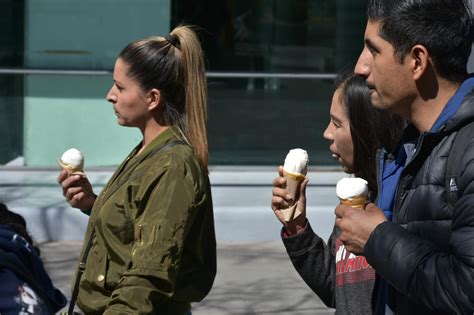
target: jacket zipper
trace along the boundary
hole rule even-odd
[[[422,145],[423,141],[425,137],[425,133],[421,133],[419,138],[415,147],[415,152],[410,162],[404,166],[404,168],[400,174],[400,178],[398,182],[396,191],[395,196],[395,201],[393,209],[392,208],[394,216],[395,219],[395,210],[398,209],[405,198],[406,189],[405,188],[405,174],[407,169],[410,164],[414,162],[419,154],[420,149]],[[403,189],[401,188],[404,187]],[[403,199],[402,197],[403,194]]]
[[[376,153],[376,160],[377,162],[376,166],[376,170],[377,178],[376,176],[377,184],[377,194],[375,202],[378,205],[379,197],[381,195],[382,189],[382,182],[384,165],[385,161],[386,153],[385,149],[378,149]]]

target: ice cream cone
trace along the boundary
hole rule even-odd
[[[337,183],[336,188],[336,192],[342,204],[355,208],[363,209],[368,199],[368,182],[361,178],[343,178]]]
[[[285,162],[283,168],[283,173],[285,178],[287,182],[286,189],[291,196],[293,200],[293,204],[290,204],[288,208],[284,209],[281,209],[285,222],[289,222],[302,213],[297,210],[297,206],[296,202],[301,183],[305,178],[307,172],[308,162],[308,155],[306,151],[298,148],[290,150],[285,159]]]
[[[367,195],[360,195],[347,199],[340,199],[341,203],[343,204],[354,208],[363,209],[365,205],[367,202]]]
[[[62,169],[67,171],[68,175],[76,174],[85,176],[83,169],[84,165],[84,157],[82,153],[78,150],[73,148],[64,152],[60,159],[56,160]]]
[[[68,175],[76,175],[76,174],[80,175],[84,175],[83,166],[76,167],[70,164],[62,162],[59,158],[57,161],[60,167],[68,172]]]
[[[293,200],[296,200],[301,182],[305,179],[305,176],[301,174],[297,174],[286,172],[284,169],[284,176],[287,182],[286,189],[291,196]],[[298,216],[302,212],[295,213],[296,209],[296,203],[291,205],[289,206],[291,207],[281,210],[283,214],[285,222],[289,222]]]

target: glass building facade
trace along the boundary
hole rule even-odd
[[[334,207],[339,201],[335,193],[336,182],[345,175],[330,156],[327,143],[321,136],[328,123],[334,76],[343,68],[353,66],[363,45],[366,0],[36,0],[1,0],[0,9],[0,201],[24,216],[37,241],[82,239],[88,219],[78,211],[71,210],[61,193],[56,180],[58,174],[56,160],[65,150],[75,146],[85,153],[88,178],[97,193],[103,188],[115,167],[142,138],[138,130],[119,126],[111,106],[104,98],[112,83],[112,70],[117,54],[130,41],[153,35],[166,35],[174,27],[182,23],[196,25],[208,61],[210,177],[212,188],[217,240],[244,241],[279,240],[281,226],[269,208],[272,181],[276,175],[276,166],[281,164],[289,149],[299,147],[308,149],[310,157],[307,215],[314,228],[323,239],[328,238],[334,227]],[[474,69],[472,57],[468,69]]]
[[[53,167],[61,153],[72,146],[85,152],[87,166],[115,166],[141,139],[139,131],[118,126],[111,106],[104,98],[112,83],[112,68],[118,53],[129,41],[153,35],[166,35],[175,26],[183,23],[196,25],[208,62],[209,104],[208,133],[211,165],[279,165],[290,148],[303,147],[309,151],[312,166],[334,166],[322,134],[328,122],[334,75],[341,69],[353,66],[362,47],[365,22],[365,0],[198,0],[6,0],[0,2],[0,82],[0,165],[20,164],[27,167]]]

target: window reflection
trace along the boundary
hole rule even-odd
[[[321,135],[327,123],[327,116],[333,87],[330,78],[338,69],[354,62],[361,47],[365,18],[365,0],[156,0],[83,0],[79,2],[72,0],[4,0],[0,6],[2,50],[0,54],[0,68],[12,69],[92,70],[91,77],[0,74],[0,166],[22,155],[29,166],[54,166],[54,150],[75,145],[67,139],[119,139],[113,126],[92,131],[79,128],[78,132],[87,134],[72,134],[62,138],[61,143],[52,138],[65,121],[58,116],[63,112],[96,113],[97,107],[103,116],[84,115],[74,120],[74,124],[92,126],[107,121],[113,123],[103,98],[111,79],[93,71],[110,71],[120,48],[131,40],[156,34],[164,34],[177,24],[184,23],[197,25],[212,75],[209,79],[209,136],[211,164],[273,165],[278,164],[289,148],[299,146],[308,148],[316,165],[334,165],[327,153],[327,146]],[[324,79],[293,79],[292,74],[330,74]],[[98,159],[104,166],[115,162],[112,156],[105,156],[103,151]],[[125,141],[124,153],[136,139],[134,135]],[[286,74],[286,77],[276,77],[269,74]],[[260,78],[245,74],[259,73]],[[238,72],[240,77],[228,78]]]

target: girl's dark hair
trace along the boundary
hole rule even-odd
[[[203,52],[198,37],[189,26],[179,26],[172,30],[169,36],[165,37],[155,36],[133,42],[126,46],[120,53],[118,57],[128,65],[128,75],[136,81],[144,92],[155,88],[160,90],[163,101],[162,117],[164,124],[175,126],[184,140],[193,147],[202,164],[207,168],[208,160],[208,147],[206,126],[207,118],[207,91],[206,72]]]
[[[0,203],[0,224],[10,226],[16,233],[24,238],[35,250],[39,257],[40,253],[40,249],[35,246],[32,238],[27,230],[26,226],[26,222],[22,216],[14,212],[10,211],[4,203]]]
[[[372,194],[377,194],[376,163],[376,155],[377,149],[383,148],[390,152],[399,140],[406,123],[404,119],[396,115],[377,109],[372,106],[370,93],[364,78],[357,76],[351,71],[345,71],[339,75],[335,82],[337,89],[342,89],[340,97],[349,121],[354,153],[353,162],[353,169],[355,175],[368,181],[370,190]]]

